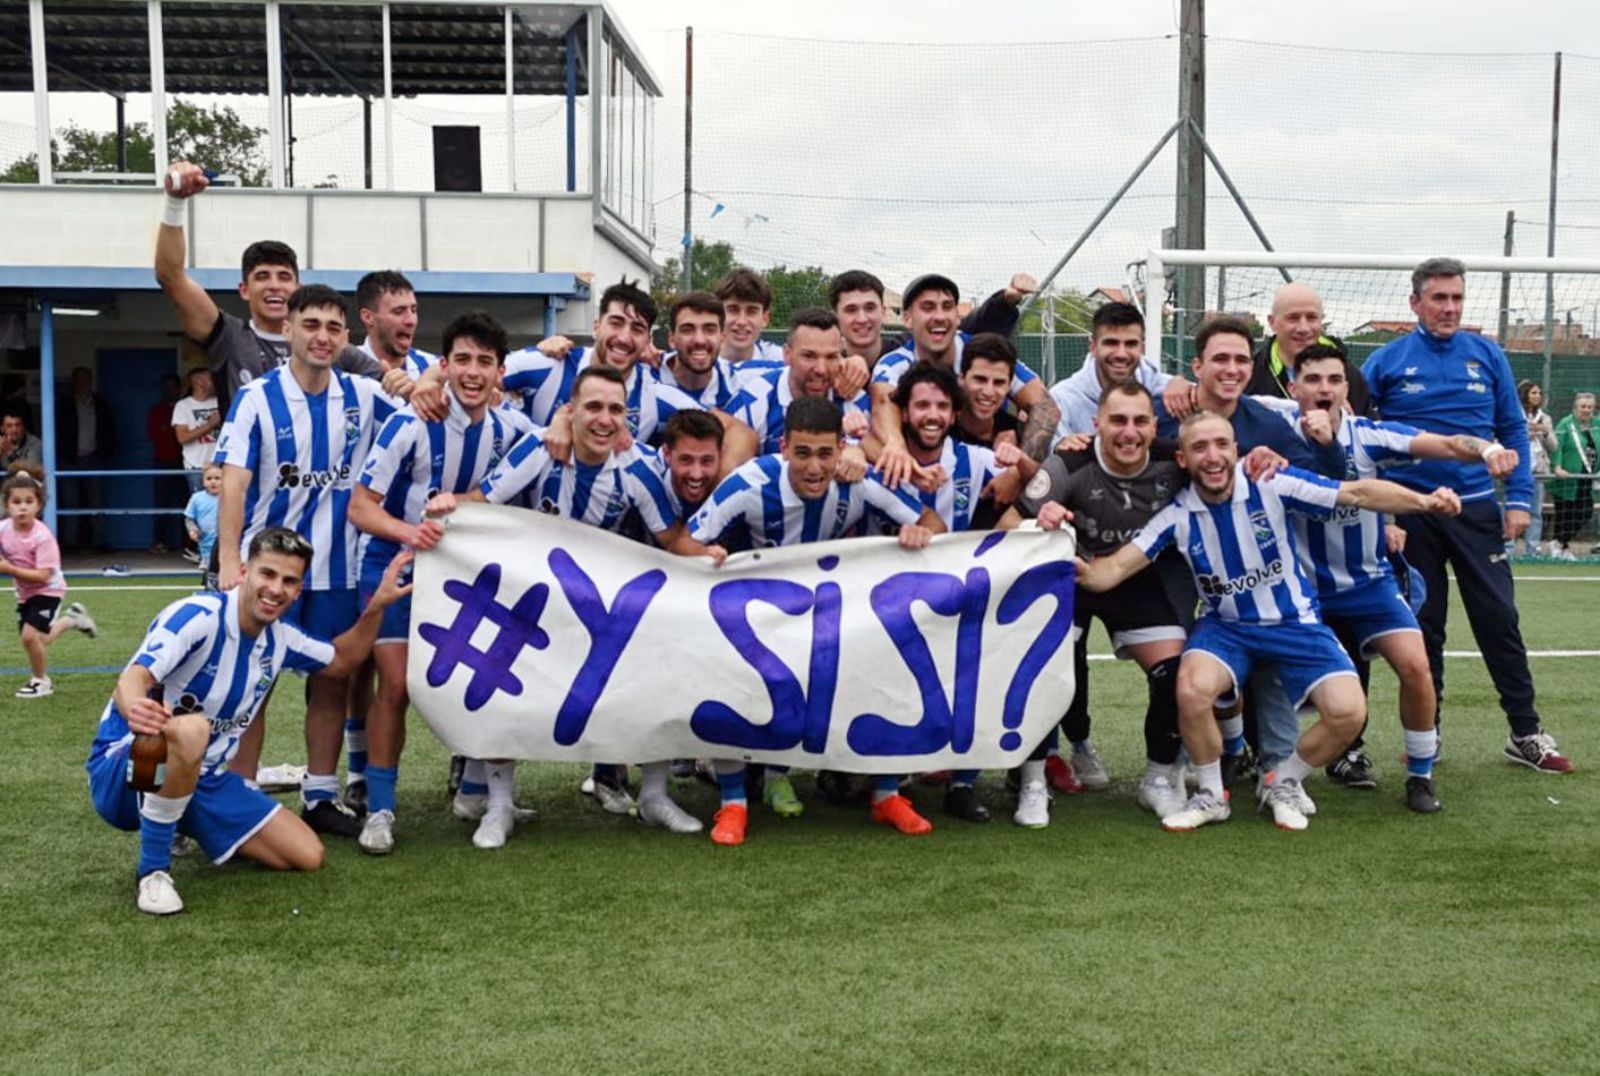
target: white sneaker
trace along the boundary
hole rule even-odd
[[[473,845],[481,849],[495,849],[503,847],[515,827],[514,811],[510,808],[496,807],[486,811],[472,838]]]
[[[596,782],[591,774],[584,778],[580,785],[580,793],[587,796],[591,796],[595,795]]]
[[[633,813],[635,809],[635,802],[626,788],[615,786],[603,781],[594,782],[593,795],[603,810],[611,814],[626,815]]]
[[[137,906],[140,911],[154,915],[171,915],[183,911],[184,904],[169,873],[163,870],[156,870],[138,880]]]
[[[1262,807],[1270,807],[1275,825],[1280,829],[1296,832],[1305,830],[1308,826],[1308,820],[1300,805],[1301,790],[1298,781],[1283,777],[1268,784],[1262,802]]]
[[[85,606],[81,603],[73,602],[68,605],[66,611],[67,617],[73,628],[83,633],[91,639],[97,638],[98,628],[97,623],[88,612]]]
[[[1293,802],[1302,814],[1309,818],[1317,813],[1317,805],[1307,791],[1304,785],[1298,782],[1292,782]],[[1264,807],[1269,794],[1273,774],[1258,775],[1255,789],[1258,807]],[[1405,760],[1403,754],[1400,761],[1404,764]]]
[[[388,810],[379,810],[368,814],[358,838],[358,844],[362,851],[374,855],[386,855],[392,852],[395,844],[393,831],[394,821],[394,813]]]
[[[306,774],[306,766],[290,764],[282,764],[274,766],[259,768],[256,774],[256,784],[262,792],[277,792],[299,789]]]
[[[703,831],[703,823],[685,810],[669,797],[661,796],[648,799],[641,799],[638,803],[638,816],[640,821],[647,825],[665,828],[671,833],[682,834],[694,834]]]
[[[1074,750],[1070,760],[1074,773],[1084,788],[1091,791],[1103,791],[1109,787],[1110,781],[1108,774],[1099,754],[1092,744],[1085,744],[1082,751]]]
[[[1014,823],[1025,828],[1046,828],[1049,823],[1049,793],[1043,781],[1030,781],[1023,784],[1019,792],[1017,807],[1013,816]]]
[[[453,816],[464,821],[479,821],[484,817],[488,806],[488,794],[465,794],[458,792],[453,798],[451,808]],[[519,825],[534,821],[538,816],[538,810],[531,807],[513,806],[512,811],[514,823]]]
[[[1179,813],[1186,807],[1186,792],[1182,787],[1174,785],[1168,776],[1156,775],[1147,775],[1141,782],[1138,797],[1139,804],[1161,818]]]
[[[1220,797],[1202,789],[1190,797],[1182,810],[1161,819],[1162,828],[1170,832],[1189,832],[1209,823],[1226,821],[1232,816],[1227,792]]]
[[[49,677],[44,678],[30,678],[28,682],[15,692],[15,697],[21,699],[29,699],[47,697],[53,695],[53,684]]]

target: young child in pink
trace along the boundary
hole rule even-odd
[[[0,523],[0,574],[11,575],[15,589],[19,630],[32,673],[29,682],[15,692],[17,698],[44,698],[54,692],[46,667],[46,648],[68,630],[78,630],[93,638],[98,626],[79,602],[68,605],[64,613],[60,610],[66,591],[58,542],[40,519],[46,498],[42,474],[30,465],[16,463],[0,487],[0,501],[6,512]]]

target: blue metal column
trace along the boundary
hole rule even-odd
[[[568,193],[576,191],[576,128],[577,62],[578,36],[577,23],[567,32],[566,43],[566,189]]]
[[[47,300],[40,303],[40,399],[43,460],[46,476],[45,524],[54,535],[58,533],[56,509],[58,499],[57,472],[57,440],[55,386],[55,349],[53,304]]]

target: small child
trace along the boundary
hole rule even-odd
[[[15,590],[19,630],[32,672],[29,682],[14,693],[20,699],[48,697],[54,690],[46,665],[46,648],[68,630],[80,630],[93,639],[98,627],[82,604],[70,603],[64,614],[58,615],[66,591],[58,542],[39,518],[45,503],[43,472],[34,465],[17,461],[0,487],[0,503],[4,504],[6,518],[0,521],[0,574],[12,575]]]
[[[191,495],[184,512],[185,522],[190,540],[197,543],[203,590],[215,592],[219,589],[212,559],[218,530],[218,509],[223,473],[220,465],[213,463],[203,468],[202,487]]]

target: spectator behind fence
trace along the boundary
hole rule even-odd
[[[156,476],[152,485],[156,508],[165,510],[180,509],[186,502],[189,490],[179,474],[184,465],[182,447],[176,435],[174,420],[175,407],[182,395],[182,384],[176,374],[163,375],[161,398],[147,411],[147,435],[151,445],[154,468],[175,472],[172,476]],[[153,516],[153,553],[184,549],[184,524],[177,514],[170,511]]]
[[[9,468],[13,462],[25,462],[42,466],[43,458],[42,445],[39,438],[29,433],[23,416],[19,413],[6,413],[0,419],[0,473]]]
[[[109,464],[116,444],[115,418],[105,398],[94,390],[94,374],[88,367],[79,366],[72,370],[69,391],[60,395],[57,407],[57,465],[66,470],[103,470]],[[60,524],[62,537],[70,548],[109,552],[103,523],[99,515],[91,513],[64,518]],[[57,475],[61,509],[101,508],[104,504],[101,477],[74,478],[68,475]]]
[[[1572,412],[1557,425],[1554,434],[1557,445],[1552,461],[1556,478],[1549,483],[1555,509],[1551,555],[1559,559],[1572,560],[1575,556],[1570,547],[1571,542],[1593,513],[1593,477],[1597,472],[1597,451],[1600,447],[1600,433],[1595,424],[1596,397],[1593,393],[1583,392],[1575,395]]]
[[[1533,381],[1525,379],[1518,383],[1518,393],[1526,417],[1530,452],[1530,466],[1534,481],[1534,491],[1531,498],[1529,525],[1524,534],[1524,552],[1543,555],[1546,551],[1543,540],[1543,508],[1547,479],[1552,475],[1551,456],[1556,447],[1552,421],[1542,407],[1544,400],[1542,387]]]
[[[217,434],[223,420],[215,393],[211,370],[196,367],[188,372],[188,393],[173,406],[171,424],[177,440],[182,447],[183,464],[191,494],[201,488],[203,473],[210,463],[215,449]]]

